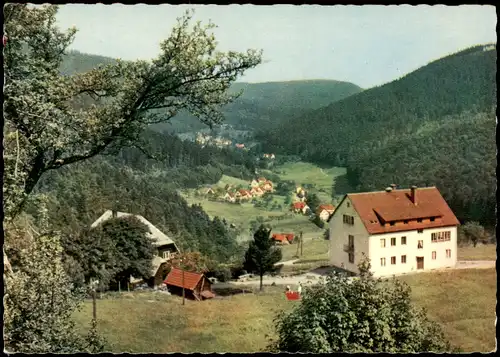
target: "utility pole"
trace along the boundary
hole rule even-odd
[[[183,258],[182,257],[180,263],[181,261],[182,277],[182,305],[185,305],[185,275],[183,262]]]
[[[96,310],[96,287],[98,283],[96,280],[92,280],[90,283],[91,293],[92,293],[93,305],[93,320],[96,321],[96,315],[97,317]]]
[[[303,254],[303,233],[304,232],[300,231],[300,254],[301,258]]]

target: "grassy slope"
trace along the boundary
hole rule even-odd
[[[244,203],[238,205],[221,202],[211,201],[203,197],[194,197],[191,190],[185,190],[181,193],[189,204],[200,204],[207,213],[212,217],[216,216],[223,217],[230,223],[233,223],[244,232],[248,232],[249,227],[249,222],[256,219],[256,217],[261,216],[270,224],[274,232],[292,232],[298,234],[302,230],[304,240],[321,237],[324,230],[319,228],[310,222],[307,217],[298,214],[287,217],[284,215],[290,215],[288,208],[284,204],[285,196],[273,195],[273,200],[284,207],[281,211],[270,211],[260,208],[256,208],[250,203]],[[341,175],[345,173],[345,169],[341,168],[321,168],[313,164],[301,162],[291,163],[278,166],[272,172],[278,174],[282,180],[293,180],[298,184],[307,183],[315,185],[315,189],[310,191],[317,194],[324,203],[331,202],[331,189],[334,177]],[[227,184],[247,186],[250,182],[224,175],[216,186],[223,187]],[[269,171],[263,170],[262,175],[264,175]]]
[[[496,260],[497,258],[496,245],[492,244],[488,244],[484,245],[480,244],[475,247],[471,246],[459,247],[458,252],[458,260],[474,260],[478,261],[483,260]]]
[[[125,293],[119,298],[112,300],[99,300],[97,306],[98,328],[111,344],[112,352],[256,352],[261,350],[267,345],[266,334],[273,334],[272,318],[277,310],[292,308],[296,302],[287,302],[282,293],[282,288],[269,287],[267,292],[257,295],[251,294],[239,295],[224,299],[199,302],[187,301],[186,306],[181,307],[181,298],[164,296],[159,293],[142,294],[132,293]],[[412,288],[412,297],[417,306],[426,307],[429,316],[442,325],[449,340],[455,345],[461,346],[466,352],[477,351],[489,352],[495,348],[495,333],[496,273],[495,269],[477,270],[472,269],[437,273],[423,273],[399,278],[408,283]],[[84,334],[90,322],[92,311],[92,302],[86,302],[83,309],[75,317]]]

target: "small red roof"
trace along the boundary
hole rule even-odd
[[[166,279],[164,281],[165,284],[179,287],[183,287],[183,278],[182,269],[172,268]],[[199,273],[184,271],[184,288],[186,289],[193,290],[199,282],[203,277],[203,273]]]
[[[239,192],[240,194],[245,195],[251,195],[251,194],[248,190],[242,189],[240,189]]]
[[[370,234],[388,233],[402,231],[421,229],[425,229],[459,225],[460,223],[436,187],[416,188],[416,206],[411,199],[411,191],[407,189],[398,190],[361,193],[349,194],[347,196],[351,201],[366,228]],[[397,224],[393,226],[384,226],[383,223],[394,221],[405,221],[409,222],[406,224]],[[435,217],[435,221],[416,222],[417,219],[425,219]]]
[[[296,202],[292,204],[293,208],[298,209],[303,209],[305,207],[305,203],[303,202]]]
[[[292,233],[281,233],[277,234],[273,234],[272,236],[272,239],[280,241],[288,240],[289,241],[293,241],[295,235]]]
[[[333,205],[329,204],[322,204],[324,205],[319,205],[318,207],[318,211],[326,210],[327,211],[332,212],[336,209],[335,208]]]

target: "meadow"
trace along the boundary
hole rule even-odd
[[[267,335],[274,336],[273,319],[277,311],[290,309],[299,302],[286,301],[281,287],[267,287],[263,293],[254,293],[241,294],[201,302],[187,301],[185,306],[181,305],[181,298],[152,292],[137,292],[117,294],[110,294],[110,298],[97,301],[98,330],[107,338],[109,343],[108,350],[116,353],[123,352],[154,352],[158,353],[175,352],[261,352],[267,345]],[[439,323],[443,328],[447,337],[453,345],[461,347],[465,352],[491,352],[495,347],[496,269],[471,269],[409,275],[399,278],[409,284],[412,289],[412,299],[416,305],[427,309],[428,316]],[[88,328],[92,314],[92,304],[87,300],[81,310],[74,317],[84,334]]]

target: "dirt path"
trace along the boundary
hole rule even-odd
[[[303,285],[310,285],[319,283],[326,277],[331,269],[325,268],[323,269],[316,269],[310,272],[298,275],[286,277],[282,277],[278,276],[274,277],[268,276],[264,276],[263,281],[263,285],[272,285],[273,283],[276,285],[290,285],[293,291],[300,282]],[[495,267],[496,261],[458,261],[456,267],[453,269],[487,269]],[[259,285],[261,280],[253,278],[255,279],[250,279],[240,282],[235,281],[230,283],[236,285]],[[287,264],[293,264],[293,261],[286,261]]]

